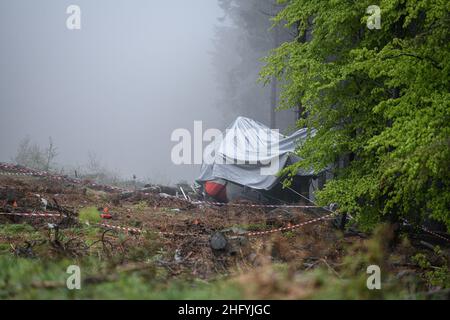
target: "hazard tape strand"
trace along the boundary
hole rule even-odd
[[[316,205],[312,206],[304,205],[287,205],[283,204],[273,205],[257,204],[235,203],[227,203],[207,201],[192,201],[174,196],[170,198],[181,200],[193,205],[223,206],[236,207],[261,208],[323,208]],[[65,176],[53,175],[47,172],[33,171],[28,171],[31,169],[20,169],[15,167],[11,165],[0,164],[0,169],[17,170],[21,170],[18,172],[10,172],[12,171],[2,172],[0,170],[0,175],[17,176],[26,176],[45,177],[62,181],[64,181],[76,184],[82,184],[82,180],[73,178],[70,178]],[[94,183],[90,183],[89,186],[94,187],[98,187],[105,188],[111,190],[123,192],[132,192],[128,190],[118,187],[98,184]],[[149,195],[149,193],[144,193],[145,195]]]
[[[259,236],[266,235],[278,232],[288,231],[300,228],[301,227],[329,219],[338,214],[337,212],[332,212],[330,214],[293,225],[261,231],[247,232],[240,234],[242,235],[251,237],[254,236]],[[197,236],[200,234],[186,233],[181,233],[164,231],[148,230],[133,227],[121,226],[114,225],[103,223],[94,225],[99,227],[116,230],[123,231],[127,233],[132,233],[141,234],[151,232],[157,233],[162,235],[171,236]],[[28,217],[47,218],[55,218],[68,217],[62,214],[56,213],[41,213],[37,212],[31,213],[20,213],[14,212],[12,213],[0,213],[0,215],[7,215]],[[421,227],[422,230],[441,239],[450,243],[450,239],[447,238],[441,235],[429,230],[425,227]],[[409,223],[405,219],[405,222]]]
[[[445,237],[439,234],[429,230],[427,228],[423,227],[421,227],[422,230],[432,235],[441,239],[450,243],[450,239],[448,239]]]
[[[322,208],[326,210],[327,208],[316,205],[297,205],[275,204],[259,204],[237,203],[229,203],[206,201],[192,201],[174,196],[170,197],[171,198],[183,201],[193,205],[221,206],[232,207],[237,207],[260,208],[302,208],[306,209],[317,208]],[[83,182],[81,180],[60,176],[46,175],[46,173],[26,172],[0,172],[0,175],[21,176],[27,176],[46,177],[58,180],[63,180],[68,182],[77,184],[81,184]],[[118,187],[104,185],[92,183],[88,186],[95,187],[99,187],[108,189],[116,191],[127,192],[131,192],[130,190],[126,190]],[[144,193],[144,195],[149,195],[149,193]]]
[[[0,215],[18,216],[31,217],[65,217],[67,216],[57,213],[41,213],[37,212],[29,213],[21,213],[17,212],[5,213],[1,213],[0,211]]]
[[[58,175],[45,171],[40,171],[27,168],[18,168],[17,166],[8,164],[0,163],[0,170],[11,170],[9,171],[0,171],[0,175],[13,176],[28,176],[46,178],[61,181],[65,181],[69,183],[77,184],[78,185],[83,184],[83,180],[62,175]],[[130,190],[125,189],[113,186],[105,185],[94,183],[90,183],[86,185],[93,187],[98,187],[115,191],[124,192],[129,192]]]
[[[164,231],[159,231],[147,230],[131,227],[120,226],[112,225],[104,223],[94,224],[96,226],[111,229],[119,230],[127,232],[138,233],[140,234],[149,232],[153,232],[158,233],[163,235],[184,236],[195,236],[196,234],[183,233],[179,233]],[[4,212],[0,212],[0,216],[19,216],[24,217],[47,218],[56,218],[67,217],[66,215],[53,213],[40,213],[36,212],[30,213],[12,212],[8,213]]]
[[[330,214],[317,218],[300,223],[293,225],[278,228],[264,231],[251,232],[245,233],[245,235],[250,236],[255,236],[271,234],[277,232],[288,231],[302,227],[306,225],[312,224],[321,221],[325,220],[332,217],[333,216],[337,214],[335,213],[330,213]]]
[[[164,231],[148,230],[132,227],[120,226],[103,223],[95,224],[96,226],[104,228],[140,234],[144,233],[153,232],[163,235],[176,236],[197,236],[200,234],[186,233],[181,233]],[[284,227],[277,228],[264,231],[252,232],[247,232],[240,235],[252,236],[256,236],[291,230],[299,228],[306,225],[325,220],[336,214],[334,213],[328,215],[317,218],[310,220],[297,224]],[[61,214],[47,213],[15,213],[0,213],[0,215],[22,216],[25,217],[50,218],[54,218],[67,217]]]
[[[202,205],[219,206],[240,207],[261,208],[315,208],[322,208],[324,207],[313,205],[315,206],[305,205],[288,205],[282,204],[272,205],[258,204],[236,203],[224,203],[220,202],[202,201],[191,201],[182,199],[180,200],[186,201],[194,205]],[[176,198],[179,199],[181,198]]]
[[[263,235],[278,232],[296,229],[305,225],[328,219],[338,213],[322,206],[318,206],[315,202],[290,188],[289,189],[314,204],[313,206],[309,205],[287,205],[283,204],[277,205],[252,204],[236,203],[226,203],[206,201],[192,201],[185,199],[181,199],[177,197],[173,196],[174,198],[185,201],[193,205],[225,206],[234,207],[265,208],[302,208],[306,209],[311,208],[321,208],[332,213],[327,215],[301,223],[294,225],[263,231],[244,233],[249,236]],[[0,172],[0,175],[34,176],[39,177],[45,177],[58,180],[62,180],[76,184],[80,184],[83,182],[80,179],[72,178],[65,176],[49,174],[49,172],[41,171],[25,168],[18,168],[17,166],[3,163],[0,163],[0,169],[7,170],[15,170],[16,172],[7,171]],[[64,215],[47,213],[0,213],[0,215],[11,215],[29,217],[64,217]],[[101,226],[105,227],[107,226],[114,229],[129,231],[139,233],[146,232],[145,230],[134,228],[101,224]],[[126,192],[130,191],[118,187],[110,186],[105,186],[91,182],[90,186],[95,187],[103,187],[112,190]],[[424,227],[421,227],[422,230],[443,240],[450,242],[450,240]],[[158,232],[162,234],[175,235],[175,233],[165,232]],[[178,234],[182,236],[187,234]]]

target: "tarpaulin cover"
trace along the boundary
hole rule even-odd
[[[205,148],[203,155],[203,164],[197,182],[201,183],[217,179],[223,179],[256,189],[269,190],[278,183],[279,177],[275,175],[289,162],[297,162],[299,158],[293,154],[297,145],[315,133],[315,130],[301,129],[288,136],[283,135],[254,120],[239,116],[224,132],[221,139],[217,139]],[[313,175],[313,170],[302,170],[297,173],[303,176]]]

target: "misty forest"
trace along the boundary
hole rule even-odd
[[[9,0],[0,2],[0,299],[450,299],[450,2],[442,0],[312,0],[261,0],[123,1],[109,0],[37,1]]]

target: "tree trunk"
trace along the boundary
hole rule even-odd
[[[275,110],[277,106],[277,80],[275,76],[272,77],[271,88],[271,93],[270,114],[270,127],[273,129],[277,128],[276,127],[276,119]],[[275,48],[278,46],[279,38],[279,33],[278,26],[276,26],[275,28],[274,26],[273,48]]]

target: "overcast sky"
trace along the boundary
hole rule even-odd
[[[186,128],[192,131],[194,120],[203,120],[206,127],[223,127],[223,121],[215,106],[216,89],[210,56],[214,27],[222,13],[215,0],[126,0],[28,0],[0,0],[0,161],[10,161],[16,151],[19,141],[27,134],[43,147],[52,136],[59,152],[57,162],[62,165],[86,164],[88,152],[94,152],[111,169],[118,170],[124,177],[136,173],[139,178],[154,177],[158,180],[169,180],[173,183],[180,179],[193,179],[199,170],[189,166],[177,167],[171,163],[170,152],[175,143],[170,141],[170,133],[177,128]],[[81,7],[81,30],[67,30],[66,25],[66,9],[71,3]]]

